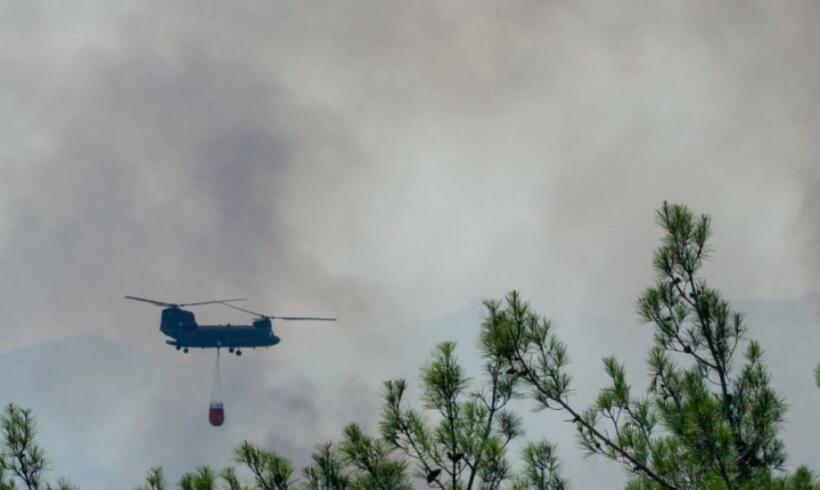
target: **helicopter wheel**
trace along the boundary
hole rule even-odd
[[[231,347],[228,349],[229,353],[234,353],[234,350],[236,350],[232,347]]]
[[[242,354],[241,350],[237,349],[236,349],[235,353],[237,356],[241,356]]]
[[[189,351],[189,350],[187,347],[183,349],[183,352],[187,354]]]

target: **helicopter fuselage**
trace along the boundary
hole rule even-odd
[[[174,340],[167,340],[166,343],[177,348],[227,348],[232,350],[242,348],[270,347],[279,343],[280,339],[274,334],[270,319],[258,319],[250,325],[198,325],[192,312],[176,307],[163,309],[160,330]]]

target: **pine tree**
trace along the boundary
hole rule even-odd
[[[639,398],[631,392],[622,364],[612,357],[604,359],[604,367],[611,381],[587,410],[578,410],[569,400],[571,377],[567,368],[568,358],[565,345],[555,334],[552,323],[535,314],[516,292],[509,293],[504,304],[498,301],[485,302],[488,312],[482,334],[482,344],[486,354],[502,363],[529,387],[531,397],[541,407],[565,410],[577,427],[581,446],[589,453],[600,455],[622,464],[630,476],[629,489],[689,489],[820,488],[814,476],[805,468],[799,468],[792,476],[783,472],[787,458],[778,433],[784,419],[785,403],[772,389],[761,346],[755,341],[746,342],[743,316],[732,308],[728,301],[700,275],[701,267],[710,254],[711,221],[707,215],[695,216],[686,206],[663,204],[656,217],[665,234],[652,262],[659,279],[638,298],[637,310],[643,320],[653,325],[655,344],[649,355],[650,386],[647,394]],[[742,360],[736,358],[737,349],[746,349]]]
[[[149,472],[146,477],[146,481],[144,485],[136,488],[136,490],[166,490],[167,486],[163,469],[160,467],[154,467],[149,470]]]
[[[218,490],[217,483],[217,475],[213,470],[207,467],[201,467],[196,472],[183,474],[178,483],[178,488],[181,490]]]
[[[313,465],[304,469],[303,474],[307,482],[307,487],[311,490],[348,490],[353,488],[353,484],[348,472],[346,465],[331,442],[323,445],[312,455]]]
[[[0,426],[2,430],[2,441],[3,445],[0,449],[0,490],[16,490],[19,482],[28,490],[76,490],[67,480],[60,479],[53,485],[45,483],[45,473],[47,469],[47,462],[44,451],[36,442],[36,420],[30,410],[21,408],[13,404],[8,404],[0,419]]]
[[[383,438],[416,463],[417,475],[425,480],[429,486],[443,490],[497,489],[512,478],[512,467],[507,455],[509,444],[523,434],[521,419],[508,408],[508,403],[519,396],[517,389],[519,377],[505,368],[502,361],[490,359],[484,366],[485,384],[473,391],[469,391],[470,383],[454,354],[455,344],[450,341],[439,345],[434,352],[432,361],[422,368],[422,381],[424,408],[434,413],[437,422],[429,422],[423,412],[404,407],[404,396],[407,386],[405,379],[393,380],[385,382],[385,402],[381,425]],[[541,479],[521,479],[517,488],[540,488],[554,490],[564,488],[565,483],[558,474],[558,465],[551,446],[545,445],[550,450],[538,452],[536,446],[530,447],[529,458],[524,458],[532,474],[546,471],[548,476]]]
[[[294,471],[292,463],[275,452],[263,449],[246,441],[234,451],[235,461],[245,465],[254,476],[256,488],[260,490],[288,490],[294,487],[293,475]]]
[[[374,490],[411,490],[412,486],[406,471],[406,463],[391,456],[392,450],[383,440],[366,435],[357,424],[352,424],[344,429],[344,437],[337,449],[330,442],[321,447],[313,456],[314,465],[305,469],[304,474],[310,490],[345,490],[349,489]]]
[[[513,483],[512,490],[565,490],[569,488],[567,481],[561,478],[559,466],[555,453],[555,446],[545,440],[538,443],[528,443],[521,454],[525,465],[525,470]]]

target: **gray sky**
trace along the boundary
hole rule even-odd
[[[248,307],[283,314],[335,314],[344,320],[335,328],[287,328],[289,348],[275,354],[284,358],[368,332],[388,335],[414,322],[463,308],[469,302],[518,288],[544,312],[576,311],[630,318],[634,299],[651,280],[650,257],[658,237],[652,211],[665,199],[684,202],[714,217],[716,260],[708,267],[714,283],[732,298],[790,299],[820,290],[820,167],[818,141],[820,6],[814,1],[686,2],[574,2],[236,1],[45,2],[0,2],[0,128],[5,136],[0,147],[0,317],[4,352],[63,336],[92,333],[158,351],[162,346],[156,330],[157,311],[121,300],[124,293],[179,301],[248,295]],[[234,313],[212,309],[200,310],[200,320],[238,321]]]

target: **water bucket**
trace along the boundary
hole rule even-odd
[[[212,402],[210,405],[208,418],[211,425],[217,427],[223,425],[225,417],[223,404],[220,402]]]

